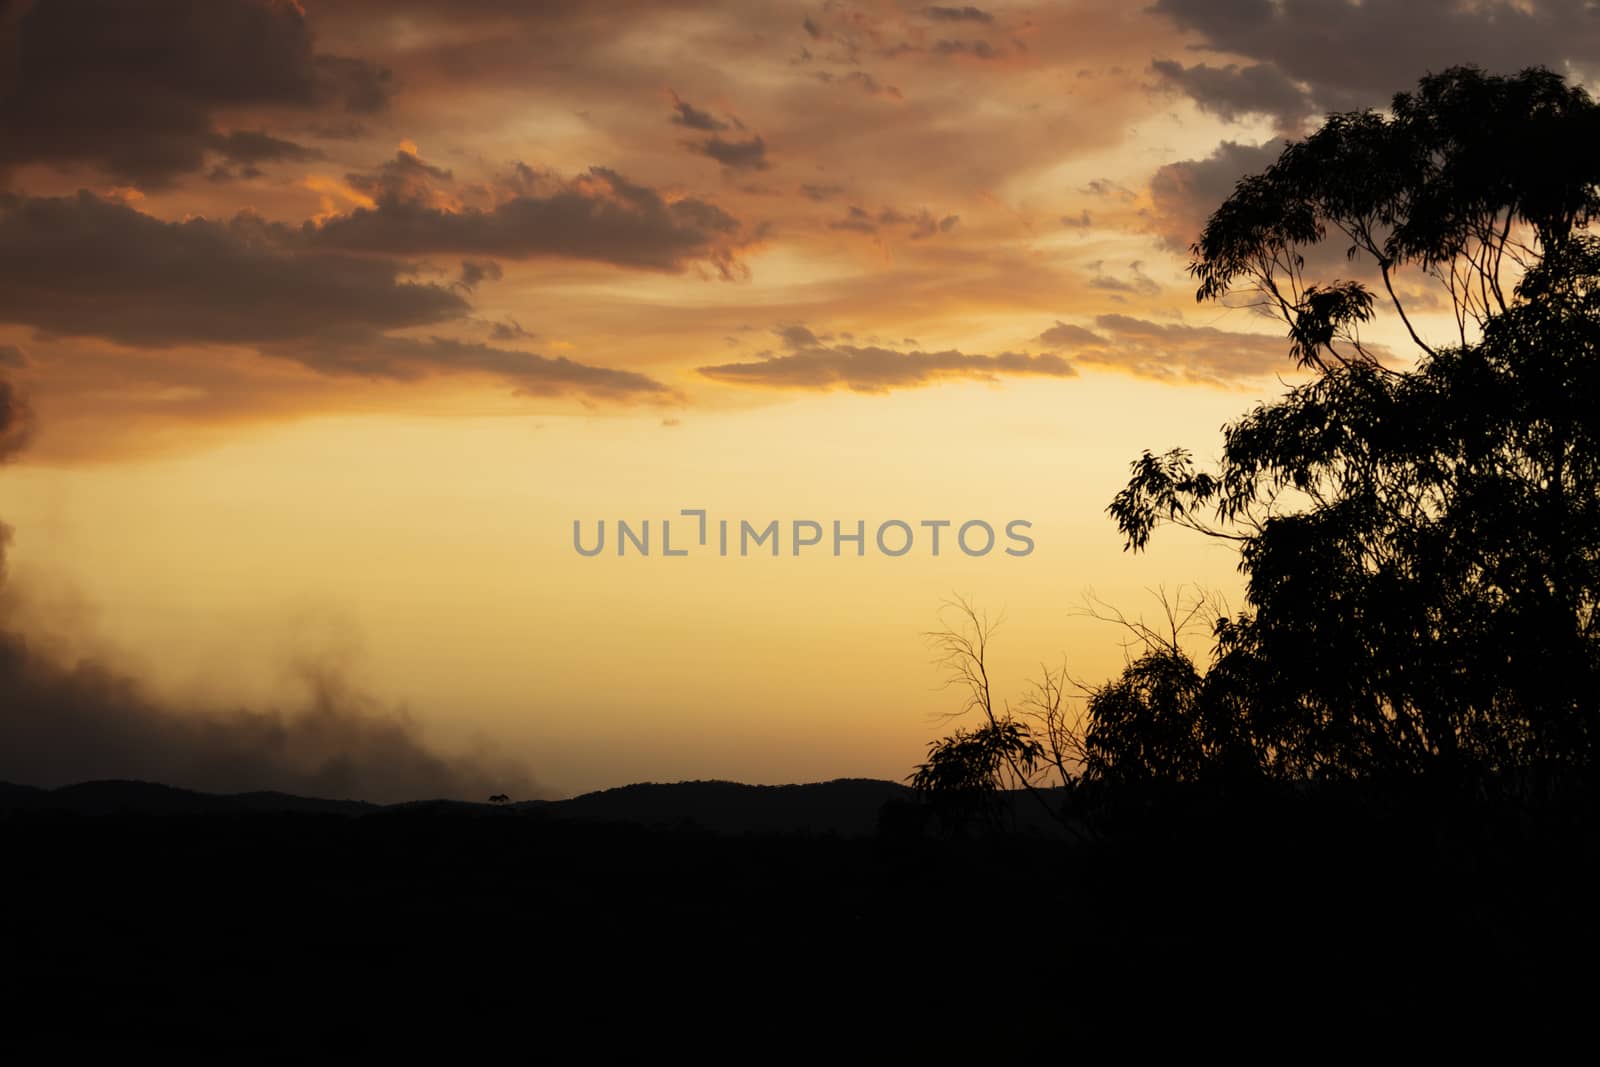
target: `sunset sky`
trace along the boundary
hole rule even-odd
[[[1330,111],[1381,105],[1429,71],[1471,61],[1500,74],[1540,63],[1586,82],[1600,57],[1597,4],[1375,0],[1160,0],[1156,4],[516,3],[511,0],[148,0],[0,1],[0,371],[13,391],[0,394],[0,518],[13,529],[1,608],[0,691],[14,695],[0,779],[51,785],[87,777],[158,777],[208,788],[321,787],[383,797],[490,786],[554,796],[641,780],[903,778],[957,709],[923,637],[957,593],[1005,620],[994,639],[996,696],[1016,699],[1043,662],[1095,683],[1123,662],[1118,629],[1082,615],[1086,593],[1132,615],[1159,612],[1150,588],[1200,584],[1242,603],[1228,548],[1166,530],[1144,555],[1127,555],[1105,508],[1143,448],[1216,452],[1220,427],[1295,378],[1281,326],[1238,301],[1197,305],[1185,250],[1228,191]],[[661,520],[687,545],[696,507],[715,521],[780,522],[781,555],[658,551]],[[867,524],[867,553],[789,550],[795,520]],[[473,773],[339,779],[327,760],[427,761]],[[1001,532],[994,552],[969,558],[947,540],[969,519]],[[879,523],[899,519],[917,530],[912,552],[888,558],[870,542]],[[651,555],[615,554],[616,520],[652,525]],[[612,540],[592,559],[573,550],[574,519],[590,541],[601,518]],[[1031,522],[1032,554],[1006,556],[1005,524]],[[951,520],[940,556],[928,551],[922,520]],[[279,753],[235,774],[242,745]]]

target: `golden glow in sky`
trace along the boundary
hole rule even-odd
[[[431,748],[515,764],[553,795],[643,780],[903,778],[959,701],[943,690],[923,636],[953,593],[1006,618],[995,640],[997,693],[1015,695],[1043,661],[1098,682],[1122,663],[1116,629],[1075,614],[1088,590],[1131,614],[1158,610],[1149,588],[1197,583],[1241,600],[1232,555],[1172,532],[1130,557],[1104,509],[1143,448],[1215,452],[1219,428],[1294,375],[1280,327],[1246,308],[1195,304],[1185,251],[1210,209],[1327,109],[1381,104],[1428,66],[1390,41],[1397,4],[1355,4],[1321,29],[1370,57],[1362,70],[1334,69],[1306,42],[1310,5],[1289,4],[1275,28],[1201,5],[648,4],[312,3],[296,8],[228,0],[189,20],[157,4],[138,28],[72,16],[79,3],[19,5],[0,36],[0,372],[29,398],[36,429],[0,478],[0,515],[13,530],[3,620],[58,665],[105,664],[152,702],[190,713],[313,705],[330,677],[378,715],[402,709]],[[1031,555],[845,555],[788,553],[788,524],[895,520],[1030,521]],[[781,556],[580,556],[571,524],[676,518],[684,508],[786,529]],[[1560,64],[1580,33],[1534,11],[1489,30],[1466,12],[1444,23],[1453,62]]]

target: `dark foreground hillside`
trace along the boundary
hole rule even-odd
[[[1511,810],[1346,796],[1256,798],[1225,804],[1191,795],[1127,807],[1093,845],[1029,836],[948,841],[909,834],[714,833],[677,819],[656,826],[560,817],[538,806],[425,805],[251,810],[81,812],[2,792],[0,932],[6,1043],[39,1042],[53,1051],[179,1044],[226,1058],[257,1048],[299,1058],[403,1054],[440,1040],[461,1055],[491,1039],[517,1041],[517,1058],[600,1061],[669,1049],[746,1058],[855,1059],[855,1053],[978,1050],[982,1062],[1093,1045],[1214,1044],[1287,1057],[1399,1033],[1435,1045],[1505,1038],[1534,1048],[1587,1025],[1595,1010],[1599,836],[1587,802]]]

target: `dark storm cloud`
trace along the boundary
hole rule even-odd
[[[555,358],[473,342],[437,337],[423,339],[382,336],[344,342],[332,339],[287,348],[272,346],[262,348],[265,353],[306,363],[325,373],[410,381],[441,373],[481,373],[509,382],[518,395],[535,396],[573,395],[600,399],[662,401],[676,398],[671,388],[641,373],[581,364],[563,357]]]
[[[1228,141],[1223,143],[1206,159],[1181,161],[1161,167],[1151,180],[1153,217],[1158,235],[1168,247],[1183,253],[1198,239],[1207,219],[1232,193],[1239,179],[1262,172],[1277,160],[1285,144],[1281,141],[1269,141],[1257,146]]]
[[[684,143],[690,150],[714,160],[731,170],[767,170],[770,164],[766,157],[767,146],[763,138],[756,136],[746,140],[728,140],[718,136],[712,136],[701,141]]]
[[[509,350],[439,339],[416,341],[385,336],[387,330],[444,324],[464,318],[471,308],[456,287],[407,280],[407,266],[399,261],[316,249],[304,231],[241,215],[226,223],[199,218],[169,223],[85,192],[70,198],[0,197],[0,321],[31,326],[51,334],[100,337],[133,346],[239,344],[325,372],[410,380],[434,373],[465,372],[495,374],[530,395],[568,392],[602,397],[661,396],[667,389],[647,377]],[[464,262],[462,280],[491,278],[497,266]]]
[[[1424,73],[1470,62],[1496,73],[1511,73],[1529,66],[1544,65],[1559,70],[1568,63],[1592,72],[1600,55],[1600,23],[1592,4],[1578,0],[1532,0],[1528,2],[1437,0],[1365,0],[1360,4],[1308,0],[1158,0],[1151,9],[1196,34],[1208,48],[1268,65],[1287,80],[1308,85],[1316,110],[1345,110],[1386,104],[1395,92],[1411,88]]]
[[[1054,349],[1066,351],[1075,361],[1117,369],[1142,377],[1159,380],[1222,385],[1243,385],[1290,367],[1286,337],[1175,323],[1160,323],[1121,314],[1101,314],[1094,319],[1094,330],[1058,321],[1040,336],[1040,342]]]
[[[1230,121],[1253,115],[1274,115],[1285,128],[1295,126],[1311,112],[1314,105],[1309,95],[1275,66],[1260,63],[1245,67],[1232,64],[1222,67],[1213,67],[1203,63],[1187,67],[1172,60],[1158,60],[1152,63],[1152,69],[1162,84],[1186,94],[1203,110]]]
[[[346,180],[352,188],[379,202],[406,202],[429,199],[435,187],[452,181],[454,175],[450,170],[425,163],[416,153],[402,149],[391,159],[383,163],[375,172],[347,174]]]
[[[674,108],[675,112],[671,120],[675,124],[688,128],[708,132],[721,131],[729,128],[729,124],[716,118],[708,112],[697,108],[673,93]]]
[[[1057,349],[1077,345],[1101,346],[1105,344],[1105,339],[1084,327],[1063,323],[1057,320],[1054,325],[1040,334],[1036,339],[1041,344],[1053,349]]]
[[[402,255],[447,254],[505,258],[562,257],[651,270],[678,271],[697,261],[711,262],[726,274],[735,271],[739,222],[716,206],[692,197],[670,202],[653,189],[632,183],[614,171],[597,167],[568,182],[519,165],[504,200],[489,208],[440,206],[433,195],[437,183],[449,180],[449,172],[429,165],[404,151],[375,175],[351,175],[350,182],[374,197],[376,205],[330,219],[311,233],[313,242],[324,247]]]
[[[172,223],[146,215],[126,205],[81,192],[75,197],[45,198],[0,195],[0,321],[29,325],[52,334],[101,337],[126,344],[160,346],[188,343],[254,344],[336,334],[362,333],[443,322],[467,313],[467,302],[446,287],[404,281],[404,266],[393,261],[317,251],[294,229],[242,214],[227,222],[197,218]]]
[[[0,76],[0,166],[32,162],[93,165],[119,180],[154,186],[205,168],[208,152],[261,150],[266,142],[219,133],[213,120],[218,111],[248,108],[341,109],[360,113],[382,109],[389,96],[388,72],[361,59],[319,53],[304,15],[295,4],[236,0],[145,0],[135,5],[121,0],[53,0],[13,6],[11,34],[16,67],[9,77]]]
[[[321,150],[304,146],[272,136],[262,131],[241,130],[217,135],[212,142],[213,149],[230,162],[248,164],[284,161],[307,161],[325,158]]]
[[[922,14],[927,18],[938,21],[968,21],[984,23],[991,23],[995,20],[991,14],[974,6],[930,6],[923,9]]]
[[[263,172],[258,164],[282,162],[303,162],[324,159],[325,155],[321,150],[278,138],[261,131],[244,130],[214,135],[210,143],[210,148],[227,162],[215,165],[207,175],[209,181],[219,183],[261,177]]]
[[[474,289],[485,280],[497,281],[502,278],[503,272],[499,265],[491,260],[469,260],[462,260],[457,285],[468,290]]]
[[[841,387],[861,393],[885,393],[895,389],[919,387],[957,379],[991,381],[1014,376],[1071,377],[1077,372],[1062,357],[1051,354],[1032,355],[1010,352],[995,355],[967,354],[952,349],[940,352],[900,351],[878,346],[828,345],[802,326],[782,330],[786,354],[763,359],[698,368],[701,375],[720,382],[783,389],[823,391]]]

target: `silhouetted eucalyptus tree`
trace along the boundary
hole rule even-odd
[[[1241,181],[1192,248],[1200,301],[1251,291],[1287,325],[1290,353],[1310,379],[1225,428],[1220,466],[1202,472],[1184,449],[1142,456],[1109,509],[1131,550],[1143,550],[1156,526],[1171,523],[1236,541],[1247,583],[1245,611],[1219,623],[1216,664],[1202,681],[1171,661],[1139,665],[1114,686],[1146,693],[1143,718],[1128,722],[1123,701],[1107,699],[1089,723],[1089,747],[1108,730],[1146,739],[1145,768],[1155,775],[1195,764],[1194,736],[1168,734],[1166,718],[1147,709],[1187,706],[1229,735],[1230,764],[1284,777],[1437,774],[1475,779],[1513,769],[1592,768],[1600,720],[1600,244],[1584,230],[1600,211],[1600,109],[1583,90],[1542,69],[1502,78],[1462,67],[1424,78],[1416,92],[1397,96],[1390,111],[1336,115],[1261,174]],[[1367,283],[1307,280],[1307,249],[1340,235],[1416,344],[1415,369],[1401,370],[1360,336],[1378,302]],[[1455,316],[1448,343],[1432,340],[1404,300],[1403,267],[1437,280]]]
[[[1025,724],[1009,718],[1000,721],[984,723],[970,731],[963,728],[930,744],[927,759],[910,778],[913,788],[929,803],[945,833],[963,834],[968,826],[977,825],[992,829],[999,828],[1007,805],[1005,789],[1011,767],[1019,775],[1032,775],[1044,758],[1044,750]]]
[[[1146,781],[1187,782],[1201,780],[1240,760],[1238,734],[1229,704],[1213,700],[1200,666],[1183,644],[1183,636],[1225,617],[1226,608],[1216,596],[1199,591],[1186,595],[1181,588],[1174,599],[1157,590],[1165,623],[1155,627],[1092,600],[1084,614],[1118,625],[1129,635],[1123,646],[1129,659],[1118,677],[1094,687],[1078,683],[1085,705],[1076,726],[1080,754],[1079,773],[1088,780],[1113,785],[1128,785]]]
[[[1070,834],[1081,832],[1063,812],[1059,797],[1052,803],[1043,790],[1071,785],[1083,758],[1081,731],[1064,701],[1066,673],[1047,670],[1021,704],[1022,719],[1014,716],[1008,703],[996,709],[988,671],[988,647],[997,624],[960,597],[943,605],[959,617],[955,624],[926,635],[937,652],[937,662],[947,669],[947,685],[966,692],[965,704],[951,718],[976,712],[980,720],[975,729],[957,728],[952,734],[930,743],[927,758],[910,777],[912,787],[938,818],[944,833],[959,834],[974,826],[999,830],[1012,793],[1029,792]]]

